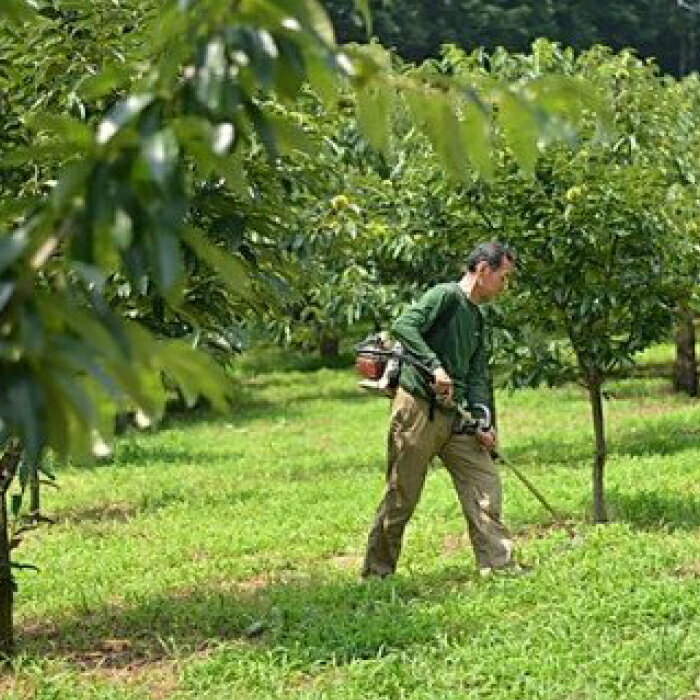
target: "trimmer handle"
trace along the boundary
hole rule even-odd
[[[483,416],[478,418],[473,417],[471,413],[465,409],[457,407],[461,422],[461,427],[457,432],[464,432],[470,434],[474,434],[478,432],[486,432],[490,430],[492,426],[491,421],[491,412],[488,406],[478,403],[473,405],[474,409],[479,409],[483,412]]]
[[[491,411],[487,405],[479,403],[474,404],[474,408],[480,408],[483,412],[483,418],[476,419],[480,425],[478,429],[485,432],[490,430],[492,427],[492,416]]]

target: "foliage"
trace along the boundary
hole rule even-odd
[[[536,38],[544,37],[579,50],[586,50],[598,43],[618,50],[631,47],[642,56],[655,59],[665,72],[681,76],[698,69],[696,46],[699,18],[673,1],[641,0],[632,3],[627,0],[611,0],[605,3],[576,0],[541,1],[537,0],[435,0],[429,4],[418,0],[404,0],[400,3],[375,0],[369,3],[373,14],[372,30],[383,44],[395,48],[403,58],[414,61],[437,56],[442,45],[452,43],[467,51],[481,47],[490,52],[501,46],[512,52],[524,52]],[[336,25],[341,41],[353,40],[360,41],[366,36],[367,27],[349,3],[339,0],[323,0]]]
[[[626,53],[616,55],[599,48],[576,57],[544,42],[536,43],[531,57],[494,56],[486,70],[531,76],[547,70],[583,76],[611,96],[615,137],[608,145],[588,144],[573,153],[551,147],[538,162],[533,179],[525,179],[512,168],[508,151],[504,151],[501,175],[483,188],[482,196],[508,239],[519,253],[517,290],[503,317],[510,330],[513,353],[507,362],[513,384],[576,379],[590,391],[596,439],[594,479],[594,511],[597,520],[606,519],[602,493],[602,473],[606,452],[601,395],[601,385],[619,369],[628,367],[636,353],[668,335],[676,307],[692,295],[697,277],[697,238],[686,233],[689,221],[678,202],[695,195],[694,174],[688,178],[688,153],[697,152],[696,80],[682,84],[659,80],[653,68]],[[457,59],[457,70],[466,70],[470,61]]]
[[[188,397],[198,390],[210,391],[213,402],[223,406],[225,384],[212,365],[199,358],[196,372],[185,372],[186,363],[172,360],[173,347],[186,348],[181,339],[168,344],[114,313],[107,302],[115,288],[152,296],[156,302],[181,314],[192,266],[185,267],[182,244],[203,268],[221,274],[229,294],[222,307],[239,298],[248,309],[257,309],[264,297],[259,250],[274,244],[273,236],[253,230],[247,239],[229,228],[210,239],[197,226],[210,215],[202,203],[214,193],[219,207],[228,205],[235,216],[246,212],[245,201],[272,233],[283,216],[283,202],[274,197],[269,213],[260,212],[241,163],[254,149],[262,149],[274,165],[287,147],[298,150],[306,145],[303,131],[277,104],[290,104],[299,94],[305,78],[332,105],[340,76],[351,76],[357,87],[360,119],[371,143],[388,146],[388,116],[397,87],[411,99],[413,117],[430,136],[450,139],[441,148],[466,160],[470,145],[460,132],[460,111],[471,105],[480,110],[484,103],[460,85],[417,77],[394,80],[383,53],[375,46],[343,53],[334,46],[332,28],[318,4],[309,0],[291,9],[283,2],[230,9],[226,3],[214,0],[169,6],[159,15],[147,63],[125,97],[116,99],[93,132],[81,119],[66,114],[37,116],[45,134],[37,146],[10,154],[10,162],[31,156],[41,169],[43,154],[63,153],[64,164],[42,205],[2,237],[3,320],[2,438],[18,435],[32,464],[49,445],[63,457],[86,453],[92,435],[106,431],[97,395],[134,402],[143,412],[157,418],[165,398],[156,378],[167,367],[173,381],[185,383]],[[536,113],[538,91],[494,87],[487,98],[515,101],[519,119]],[[91,95],[112,95],[115,84],[103,77],[91,84]],[[563,113],[582,112],[585,93],[578,92]],[[563,110],[556,106],[541,119],[542,129],[556,122]],[[139,321],[138,307],[128,313]],[[445,125],[454,131],[443,137]],[[157,327],[169,320],[164,314]]]
[[[125,88],[137,78],[146,50],[149,21],[153,13],[152,5],[141,0],[123,0],[117,4],[107,0],[96,0],[91,4],[42,2],[38,16],[28,12],[24,23],[3,21],[0,25],[0,92],[2,103],[0,126],[0,196],[4,202],[0,217],[12,216],[25,210],[46,191],[46,183],[56,177],[58,166],[74,155],[72,140],[81,136],[68,117],[93,124],[115,97],[101,94],[108,85],[119,85]],[[16,1],[5,10],[21,7]]]

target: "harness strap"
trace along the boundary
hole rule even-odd
[[[429,421],[434,421],[435,411],[437,401],[436,398],[436,394],[434,391],[430,391],[429,409],[428,416]]]

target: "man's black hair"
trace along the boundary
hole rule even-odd
[[[501,267],[505,258],[515,265],[515,253],[505,245],[498,242],[488,242],[479,244],[473,249],[467,258],[464,266],[466,271],[471,272],[475,272],[479,264],[486,261],[492,271]]]

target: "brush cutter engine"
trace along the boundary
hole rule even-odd
[[[404,356],[403,348],[399,342],[392,342],[386,331],[369,336],[356,347],[357,355],[355,365],[357,372],[363,378],[359,383],[361,388],[391,397],[395,394],[398,385],[402,360]]]

